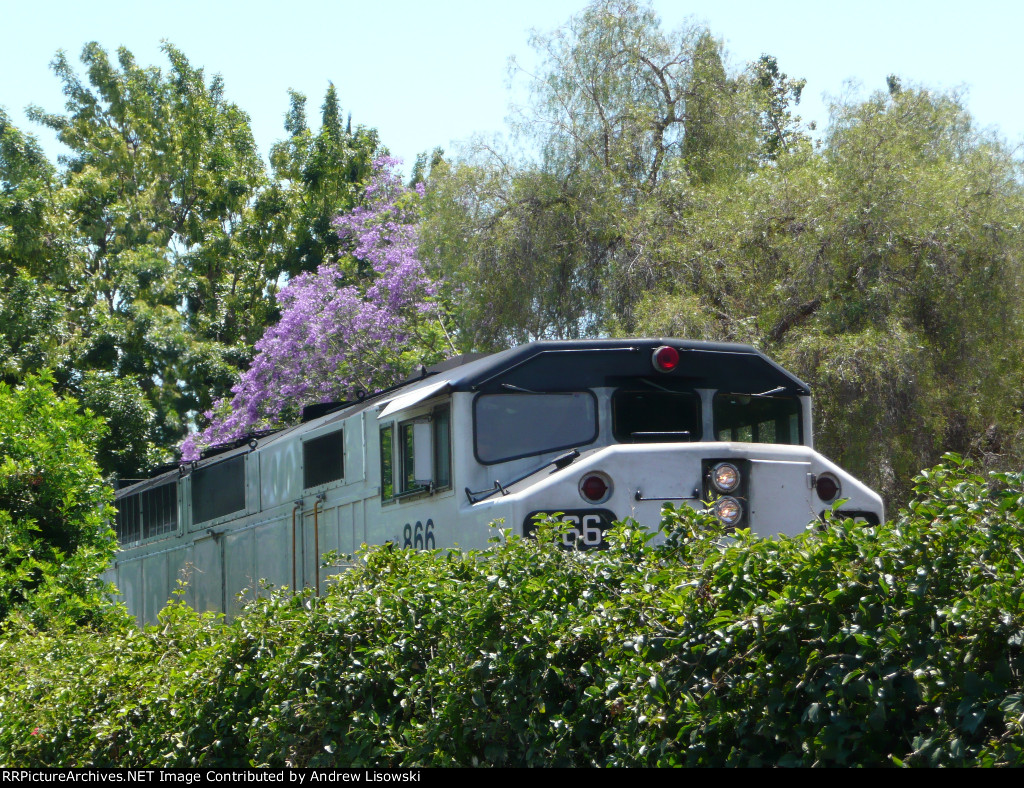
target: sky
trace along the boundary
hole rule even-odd
[[[0,104],[21,129],[35,133],[53,160],[63,150],[51,131],[28,122],[23,109],[33,103],[52,113],[63,110],[61,87],[48,65],[59,48],[76,64],[84,43],[96,40],[112,54],[125,45],[142,65],[168,66],[159,46],[164,38],[181,50],[193,65],[223,76],[227,96],[250,115],[256,143],[264,157],[281,137],[290,88],[308,96],[307,115],[315,128],[327,83],[335,83],[343,111],[358,123],[378,129],[381,141],[410,168],[416,154],[440,146],[453,155],[472,137],[490,138],[505,131],[510,101],[523,101],[526,80],[520,76],[509,89],[508,58],[513,55],[528,69],[537,62],[528,40],[531,28],[548,33],[585,8],[584,0],[394,0],[377,3],[342,0],[177,0],[173,3],[114,0],[0,1]],[[824,129],[830,100],[863,97],[885,87],[886,75],[893,73],[909,84],[940,90],[962,90],[976,123],[1016,145],[1024,142],[1024,86],[1019,38],[1024,26],[1024,3],[993,0],[961,2],[902,0],[847,2],[751,2],[747,0],[653,0],[666,30],[691,22],[705,23],[725,44],[727,66],[736,71],[765,52],[774,55],[787,75],[808,80],[798,113]]]

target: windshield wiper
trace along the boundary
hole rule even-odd
[[[578,449],[573,449],[568,452],[562,454],[526,473],[503,485],[500,481],[496,479],[493,487],[479,491],[472,491],[466,486],[465,492],[471,504],[480,502],[499,492],[505,495],[509,494],[506,489],[554,464],[558,470],[565,468],[581,455]]]

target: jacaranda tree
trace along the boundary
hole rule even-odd
[[[280,426],[296,418],[304,405],[352,398],[356,391],[375,391],[400,381],[416,363],[431,363],[443,356],[443,331],[434,313],[436,288],[418,254],[418,216],[423,187],[405,188],[394,170],[397,160],[382,156],[373,163],[373,174],[362,205],[334,220],[340,238],[349,244],[349,254],[336,263],[322,264],[315,272],[301,273],[277,294],[282,317],[255,345],[257,355],[232,390],[233,398],[221,400],[204,416],[211,421],[205,430],[186,439],[181,446],[183,461],[197,458],[201,447],[234,441],[255,430]]]

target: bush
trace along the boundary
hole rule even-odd
[[[0,670],[8,678],[0,695],[0,763],[7,765],[525,766],[818,765],[1020,765],[1024,743],[1022,560],[1024,509],[1021,474],[978,477],[968,463],[949,455],[944,464],[917,477],[914,503],[887,525],[873,528],[835,519],[794,538],[756,539],[745,531],[726,538],[713,518],[688,510],[665,509],[661,541],[629,521],[618,525],[608,551],[596,554],[567,553],[546,539],[558,528],[550,523],[534,541],[501,532],[487,552],[367,550],[356,568],[336,577],[322,598],[282,592],[256,602],[230,625],[176,603],[163,612],[160,626],[57,638],[46,634],[0,643]]]

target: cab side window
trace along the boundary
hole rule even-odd
[[[382,497],[385,501],[409,495],[451,488],[451,467],[450,406],[446,404],[435,408],[431,412],[381,427],[381,451]]]
[[[406,493],[420,490],[428,484],[430,480],[423,474],[417,472],[425,465],[422,461],[423,453],[422,449],[417,453],[418,444],[422,445],[424,431],[418,427],[425,422],[411,421],[399,423],[400,468],[401,468],[399,492]]]
[[[434,474],[434,488],[439,489],[444,489],[452,487],[451,470],[451,425],[450,406],[444,405],[435,409],[432,420],[433,430]]]

